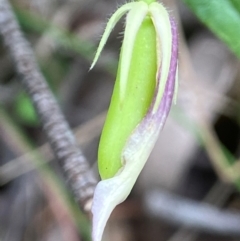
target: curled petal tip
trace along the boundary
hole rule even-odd
[[[117,23],[123,16],[123,15],[131,9],[136,3],[132,2],[130,3],[128,3],[119,8],[110,18],[107,24],[104,32],[99,44],[94,58],[89,70],[91,70],[95,65],[104,47],[111,32]]]

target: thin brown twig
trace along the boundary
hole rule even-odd
[[[86,217],[81,215],[83,214],[78,210],[76,210],[76,205],[69,200],[68,194],[69,192],[63,188],[61,180],[48,168],[39,168],[39,172],[42,182],[51,192],[58,200],[59,204],[61,204],[61,210],[66,212],[67,215],[78,229],[81,233],[81,236],[86,240],[90,240],[89,232],[90,224]],[[22,136],[21,132],[15,124],[1,108],[0,110],[1,121],[0,124],[0,133],[3,134],[3,142],[12,150],[14,154],[18,155],[22,155],[27,152],[29,153],[29,163],[36,162],[37,166],[39,162],[43,162],[42,157],[39,153],[32,153],[30,145],[27,142],[24,133]],[[38,194],[42,192],[38,189],[35,188],[39,186],[34,185],[32,191],[30,192],[31,196],[30,198],[35,198],[37,193]],[[30,178],[32,182],[36,175],[32,176],[30,174]],[[37,184],[40,184],[38,179]],[[26,201],[25,198],[22,202]]]
[[[48,143],[45,143],[40,147],[16,158],[7,162],[5,165],[0,166],[0,186],[5,184],[22,175],[37,168],[37,164],[32,162],[31,159],[34,158],[35,154],[39,153],[43,157],[46,162],[51,161],[53,157],[53,154]],[[107,112],[103,112],[92,119],[86,123],[79,126],[74,132],[79,146],[84,147],[96,137],[100,134],[105,118]],[[5,131],[8,131],[3,127],[0,121],[0,129],[3,136],[5,135]]]
[[[96,179],[89,170],[89,164],[78,147],[75,139],[55,99],[38,67],[37,63],[30,45],[23,35],[17,22],[11,7],[7,0],[0,0],[0,31],[4,41],[13,59],[17,71],[20,76],[22,84],[31,98],[43,126],[43,128],[54,153],[54,154],[59,161],[59,163],[65,174],[67,180],[75,198],[82,209],[89,211],[90,204],[96,183]]]
[[[203,200],[203,204],[206,203],[212,205],[214,205],[214,207],[220,207],[224,206],[227,200],[233,192],[234,190],[233,186],[227,185],[218,181],[217,181],[208,193]],[[167,241],[175,241],[179,240],[192,241],[196,240],[199,234],[199,230],[195,228],[190,228],[183,225],[182,225],[178,231],[173,234],[173,236]],[[223,232],[223,228],[219,231]],[[210,225],[211,227],[211,223],[210,221]],[[197,212],[199,211],[198,209]]]
[[[147,192],[144,197],[144,207],[147,213],[154,217],[163,219],[175,224],[179,224],[183,226],[170,240],[181,240],[180,237],[184,236],[184,240],[193,239],[199,231],[203,231],[209,233],[221,235],[236,236],[240,236],[240,217],[239,212],[228,210],[222,210],[216,207],[223,206],[226,202],[226,201],[233,192],[234,188],[221,182],[217,182],[204,199],[204,202],[200,202],[181,197],[160,189],[154,189]]]
[[[196,123],[198,124],[202,131],[202,135],[204,138],[206,148],[209,153],[215,169],[216,169],[220,177],[224,180],[229,179],[233,180],[237,175],[235,171],[237,172],[235,167],[229,168],[232,170],[227,170],[224,164],[225,162],[224,158],[222,154],[218,140],[215,135],[213,131],[209,125],[209,122],[206,117],[206,114],[203,109],[202,103],[197,102],[196,106],[198,110],[198,115],[195,119]],[[196,81],[199,77],[196,73],[192,65],[190,55],[184,38],[182,28],[180,31],[181,57],[182,58],[181,65],[182,69],[186,69],[185,73],[188,73],[188,76],[183,76],[189,85],[191,84],[191,89],[196,93],[206,94],[217,99],[223,104],[236,104],[224,96],[209,90],[202,90],[201,87],[192,84],[192,80]],[[231,186],[221,183],[218,181],[213,187],[204,199],[203,201],[210,204],[220,207],[224,205],[226,201],[234,190],[233,186]],[[195,240],[198,236],[199,232],[199,228],[191,228],[183,226],[167,241],[175,241],[180,240],[191,241]],[[175,8],[175,13],[179,23],[181,29],[181,26],[179,14],[175,0],[173,1]],[[222,221],[225,221],[225,224],[228,224],[227,220],[223,217]],[[218,230],[222,232],[227,226],[223,225],[223,229]],[[211,223],[210,221],[207,228],[211,229]],[[203,204],[198,204],[202,208],[206,204],[201,205]],[[194,212],[199,212],[196,208]],[[239,227],[235,230],[238,231]],[[208,219],[203,221],[209,221]],[[232,76],[234,76],[234,72]]]
[[[192,112],[190,116],[189,116],[196,125],[201,131],[199,133],[203,141],[204,146],[210,158],[212,164],[215,170],[218,175],[223,181],[233,183],[237,180],[239,176],[239,172],[234,165],[230,166],[223,152],[221,147],[220,142],[210,124],[209,115],[204,107],[204,105],[199,96],[201,96],[202,88],[197,87],[196,83],[200,83],[199,77],[194,68],[192,63],[190,54],[189,49],[187,46],[183,32],[180,27],[179,35],[181,52],[180,58],[181,66],[181,78],[191,89],[192,97],[194,97],[192,100],[192,109],[197,110]],[[214,97],[212,91],[204,91],[205,94],[211,94],[211,97]],[[233,79],[237,72],[235,69],[231,75]],[[176,7],[176,15],[179,20],[179,13]],[[236,60],[231,63],[237,65]],[[222,98],[222,102],[227,99]],[[220,97],[219,93],[217,97]],[[181,26],[181,24],[178,25]]]
[[[57,198],[57,194],[50,188],[46,185],[45,184],[43,190],[48,200],[48,205],[60,227],[61,232],[63,237],[64,237],[64,240],[73,241],[81,241],[81,239],[78,235],[77,233],[77,229],[74,223],[74,221],[71,215],[65,207],[64,202],[63,204],[59,198]]]

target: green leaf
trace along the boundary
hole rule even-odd
[[[32,126],[36,126],[39,124],[37,116],[30,99],[29,98],[26,93],[22,91],[23,92],[20,92],[16,99],[15,108],[15,112],[20,121],[28,125]]]
[[[240,58],[240,11],[239,13],[240,5],[240,0],[183,0],[192,10],[202,22],[208,26],[221,40],[225,42],[232,51]]]
[[[238,11],[240,14],[240,1],[238,0],[231,0],[231,1],[233,5]]]

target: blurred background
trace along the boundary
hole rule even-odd
[[[155,147],[129,198],[115,209],[106,228],[103,240],[108,241],[229,241],[240,241],[240,165],[238,159],[240,155],[240,94],[240,62],[228,46],[213,34],[195,15],[188,7],[194,9],[189,0],[164,0],[164,4],[177,21],[179,28],[179,91],[177,104],[173,106],[171,113]],[[88,71],[107,19],[116,8],[125,2],[121,0],[11,0],[14,11],[26,38],[30,41],[41,69],[77,139],[80,146],[97,176],[97,151],[99,139],[114,84],[118,57],[123,35],[124,18],[116,27],[111,35],[99,61],[94,69]],[[84,214],[79,210],[64,183],[63,176],[56,160],[54,159],[31,103],[20,84],[12,61],[1,39],[0,52],[0,241],[90,241],[90,225]],[[224,32],[217,32],[211,28],[221,38]]]

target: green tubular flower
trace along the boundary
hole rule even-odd
[[[156,83],[156,72],[157,68],[156,49],[156,35],[152,20],[146,16],[138,32],[133,46],[132,55],[124,57],[124,47],[121,53],[117,77],[108,113],[101,137],[98,156],[99,170],[102,179],[113,177],[122,166],[121,157],[121,153],[126,142],[129,136],[136,126],[143,118],[146,114],[152,100]],[[126,58],[132,60],[129,64],[129,70],[127,73],[123,73],[126,62],[125,61]],[[121,96],[121,87],[122,81],[127,79],[123,96]],[[125,79],[121,80],[123,74]],[[124,39],[123,47],[126,39],[125,37]]]
[[[109,20],[99,46],[91,68],[94,66],[106,42],[108,37],[115,25],[123,15],[127,13],[126,24],[123,42],[120,55],[117,77],[108,113],[100,141],[98,156],[98,163],[100,175],[103,180],[98,184],[94,195],[92,210],[93,216],[93,241],[100,241],[104,227],[109,216],[115,206],[125,200],[132,188],[150,153],[158,137],[159,132],[164,124],[172,103],[173,96],[177,89],[177,79],[175,82],[175,78],[177,71],[177,39],[176,26],[174,22],[169,16],[165,8],[160,4],[152,0],[141,1],[128,3],[119,8],[112,16]]]

